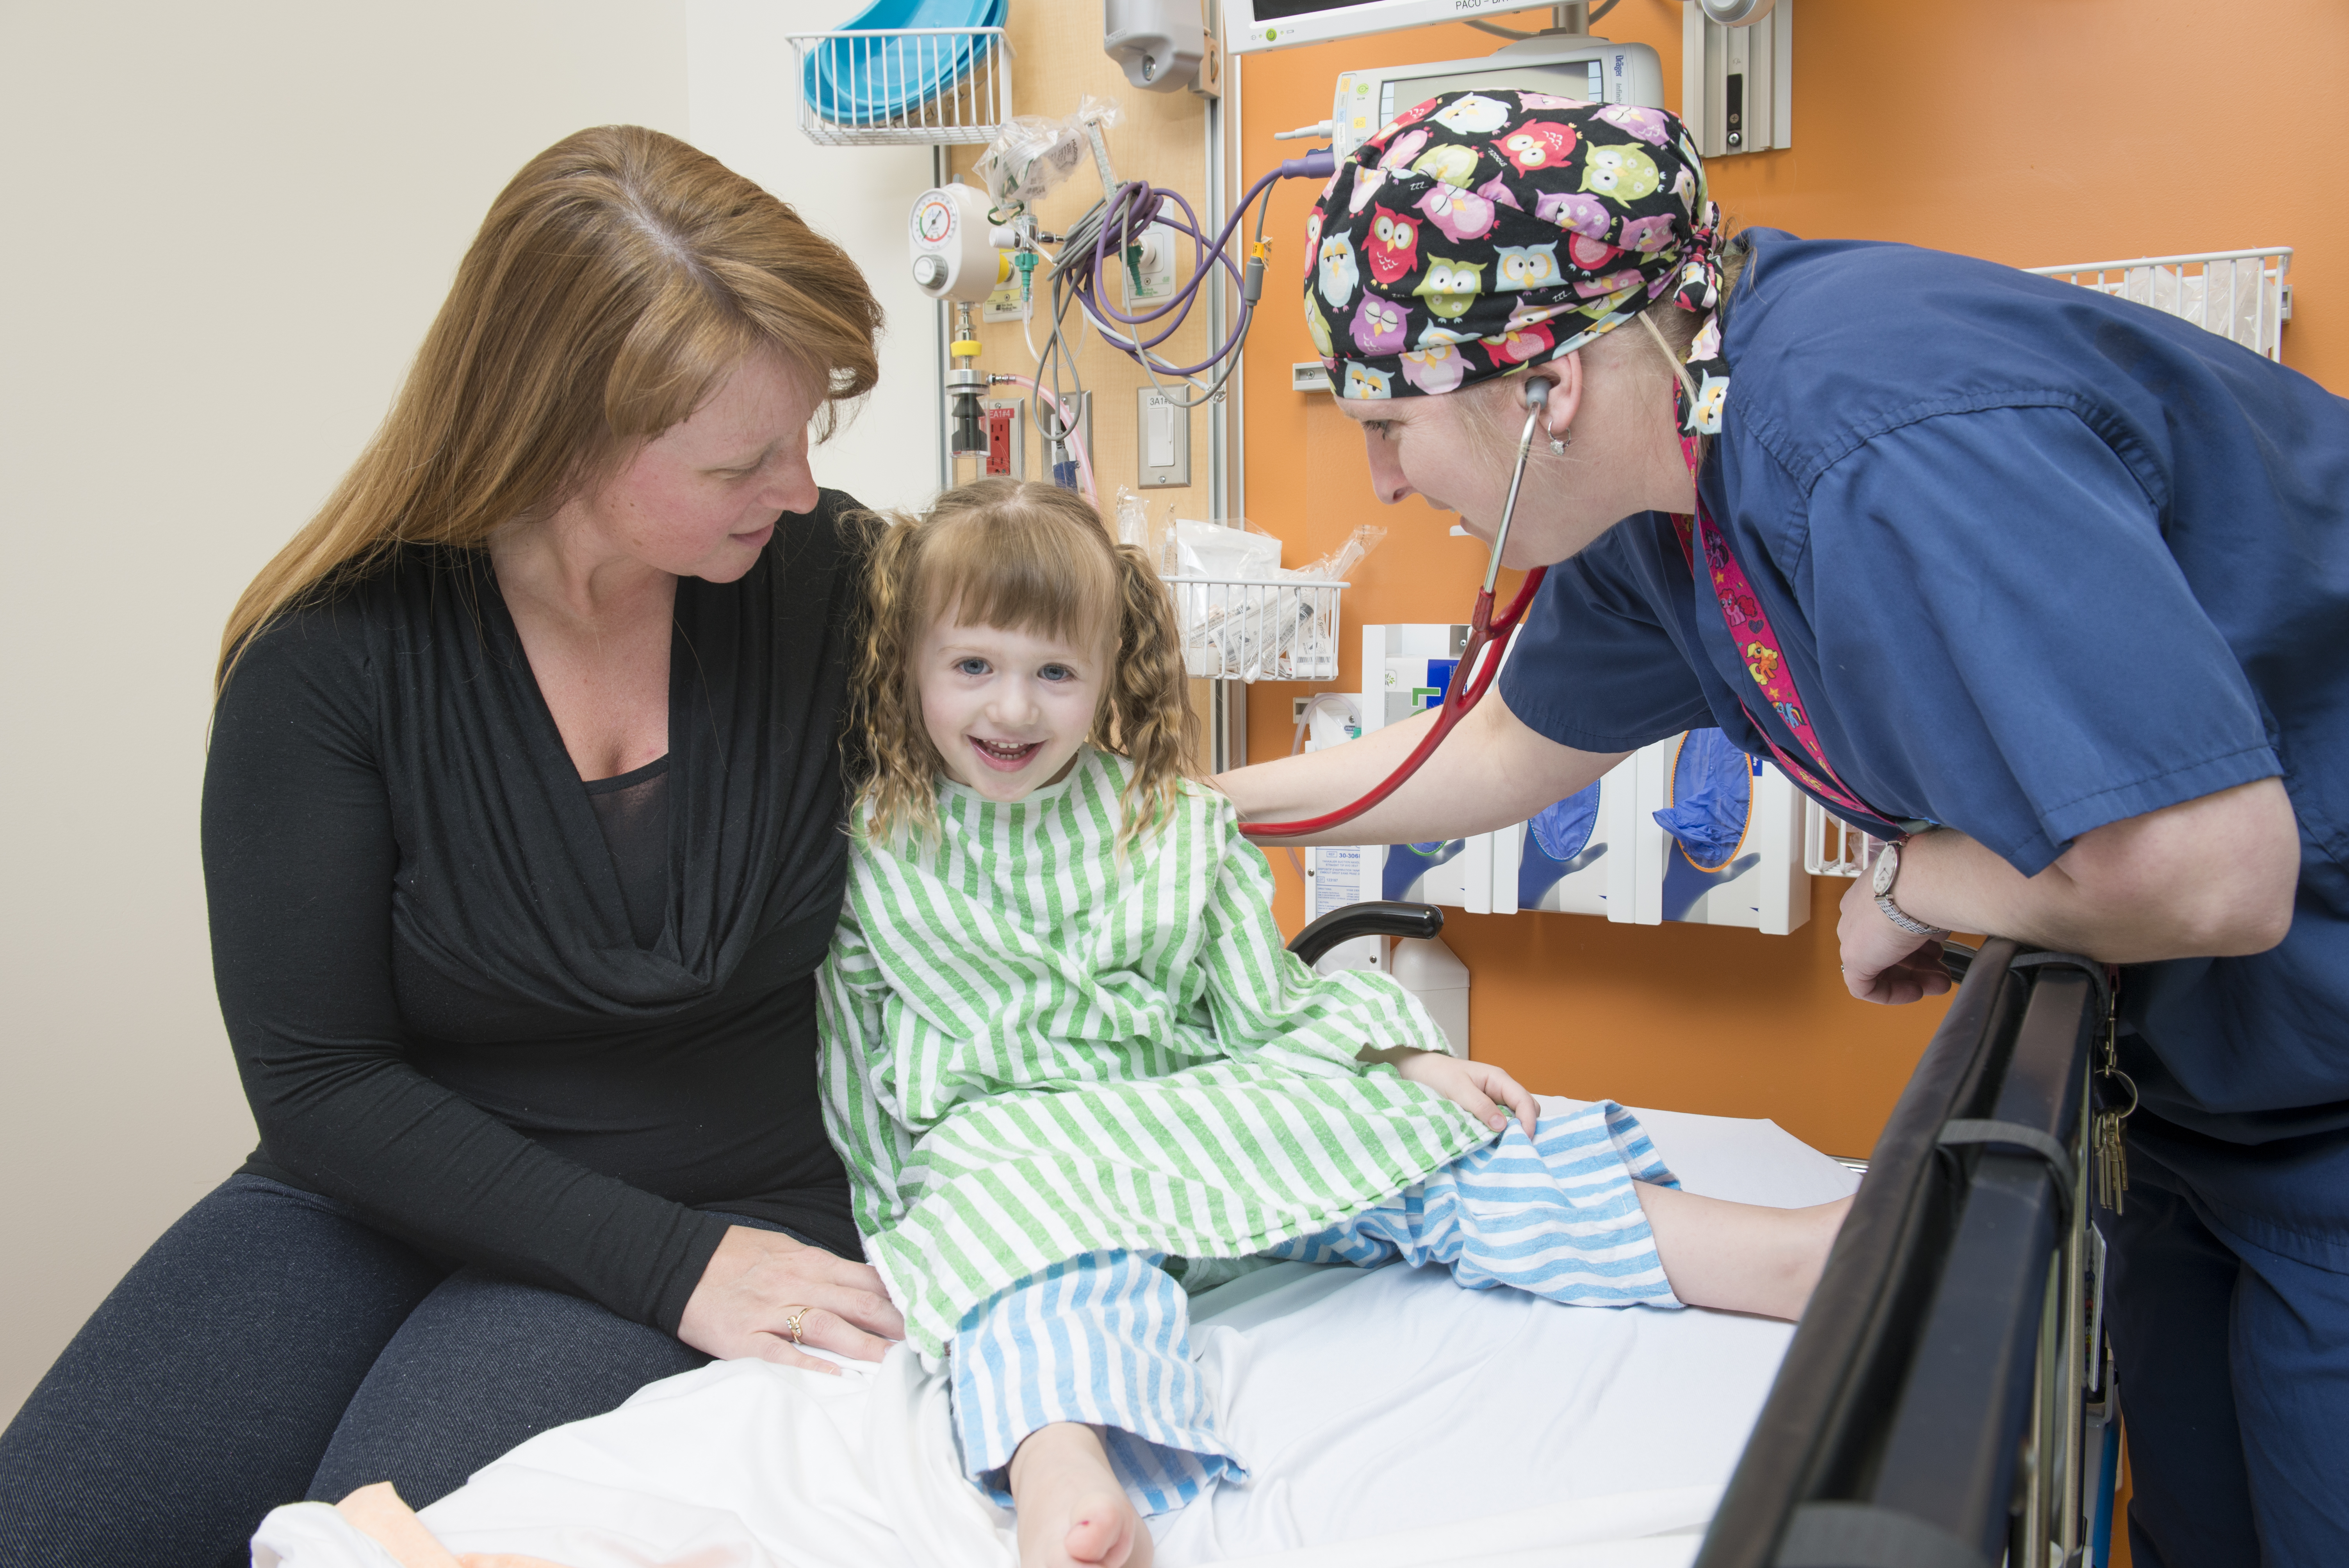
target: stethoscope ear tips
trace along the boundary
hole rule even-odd
[[[1546,406],[1550,388],[1548,383],[1537,377],[1529,377],[1523,393],[1524,405],[1530,410],[1537,410]]]

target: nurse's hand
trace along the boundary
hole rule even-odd
[[[782,1234],[739,1225],[730,1228],[683,1311],[677,1336],[685,1344],[719,1359],[751,1357],[838,1375],[839,1367],[799,1349],[791,1333],[797,1316],[798,1342],[858,1360],[880,1361],[891,1342],[904,1338],[905,1324],[876,1270]]]
[[[1854,881],[1842,900],[1838,931],[1843,979],[1851,995],[1862,1000],[1902,1006],[1950,991],[1952,983],[1941,962],[1939,938],[1920,938],[1894,926],[1875,903],[1871,879],[1864,875]]]

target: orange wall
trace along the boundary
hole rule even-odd
[[[2329,0],[2214,6],[2202,0],[1980,0],[1962,8],[1873,0],[1801,0],[1796,9],[1793,149],[1715,160],[1712,187],[1733,221],[1827,235],[1907,241],[2025,266],[2267,244],[2297,246],[2286,362],[2337,389],[2349,385],[2349,218],[2331,143],[2345,98],[2340,67],[2349,57],[2349,8]],[[1471,968],[1475,1049],[1540,1090],[1773,1119],[1830,1152],[1865,1153],[1939,1018],[1942,1003],[1885,1010],[1849,1000],[1837,982],[1834,921],[1846,882],[1817,880],[1812,923],[1789,938],[1692,926],[1632,927],[1571,914],[1451,915],[1444,937]],[[1416,500],[1391,511],[1375,504],[1358,432],[1320,397],[1290,390],[1288,364],[1314,357],[1297,304],[1308,181],[1278,186],[1268,232],[1277,237],[1272,284],[1250,340],[1245,393],[1247,514],[1287,541],[1289,562],[1313,559],[1364,520],[1391,530],[1346,596],[1347,625],[1462,617],[1482,573],[1483,551]],[[1500,41],[1455,25],[1244,57],[1242,158],[1249,180],[1298,150],[1271,132],[1325,118],[1337,71],[1370,64],[1484,56]],[[1624,0],[1598,31],[1658,48],[1671,108],[1679,108],[1681,5],[1674,0]],[[1312,687],[1266,684],[1251,690],[1248,753],[1258,760],[1288,751],[1290,699]],[[1301,921],[1301,892],[1285,855],[1272,855],[1285,925]],[[1360,689],[1358,645],[1351,645],[1334,689]]]

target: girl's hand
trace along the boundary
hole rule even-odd
[[[1502,1103],[1514,1112],[1529,1139],[1535,1134],[1539,1111],[1534,1097],[1506,1072],[1490,1064],[1458,1058],[1445,1053],[1393,1049],[1364,1053],[1367,1059],[1384,1060],[1395,1066],[1402,1078],[1429,1088],[1465,1109],[1494,1132],[1505,1131],[1508,1119],[1500,1107]]]
[[[800,1346],[816,1346],[856,1360],[880,1361],[890,1341],[904,1338],[904,1321],[875,1269],[776,1233],[737,1224],[730,1228],[681,1315],[677,1336],[685,1344],[719,1359],[756,1357],[779,1364],[838,1374],[834,1364],[804,1354]],[[790,1333],[797,1315],[798,1343]]]

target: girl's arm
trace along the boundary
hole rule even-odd
[[[1401,986],[1388,977],[1357,971],[1320,976],[1288,950],[1271,912],[1272,880],[1261,852],[1239,835],[1236,815],[1226,808],[1218,813],[1220,861],[1205,913],[1206,930],[1200,954],[1212,1024],[1228,1057],[1277,1057],[1309,1073],[1361,1072],[1364,1051],[1397,1047],[1441,1053],[1447,1044],[1439,1027]]]
[[[913,1134],[898,1119],[878,1080],[887,1054],[883,1016],[888,985],[857,921],[853,888],[834,943],[818,975],[821,1088],[826,1130],[850,1174],[854,1217],[860,1232],[868,1237],[888,1228],[903,1215],[900,1177],[913,1152]]]

